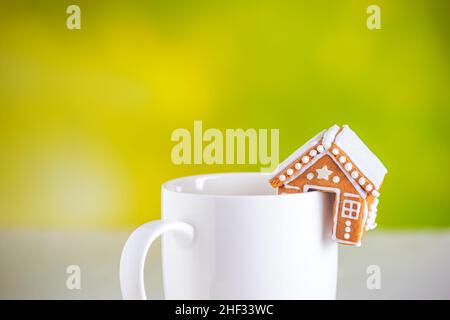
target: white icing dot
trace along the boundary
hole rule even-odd
[[[339,158],[339,160],[341,163],[345,163],[346,161],[346,157],[342,156]]]
[[[364,177],[361,177],[358,182],[359,182],[360,185],[364,185],[365,183],[366,182]]]
[[[333,148],[332,152],[334,155],[338,155],[339,154],[339,150],[337,148]]]
[[[334,176],[332,179],[333,182],[335,183],[339,183],[340,182],[340,178],[338,176]]]
[[[351,231],[351,228],[347,226],[346,228],[345,226],[345,232],[347,232],[347,233]]]
[[[353,171],[351,174],[352,178],[356,179],[357,177],[358,179],[359,173],[357,171]]]
[[[313,157],[317,155],[317,151],[315,150],[311,150],[309,154],[312,158]]]
[[[300,170],[302,166],[301,163],[296,163],[295,165],[295,169],[298,170]]]
[[[289,174],[289,176],[293,174],[293,170],[292,169],[288,169],[286,172],[288,176]]]
[[[345,165],[345,169],[348,171],[350,171],[353,167],[351,163],[346,163]]]
[[[372,194],[374,197],[378,197],[380,195],[378,191],[374,189],[372,192]]]
[[[312,173],[308,173],[306,177],[307,177],[308,180],[312,180],[314,178],[314,174]]]
[[[308,156],[304,156],[302,159],[303,164],[304,163],[308,163],[310,159],[309,158]]]
[[[286,180],[286,176],[284,175],[280,175],[279,178],[280,181],[285,181]]]
[[[350,234],[349,233],[345,233],[344,236],[345,239],[349,239],[350,238]]]
[[[351,221],[349,220],[348,219],[345,223],[346,226],[351,226]]]
[[[370,192],[373,188],[374,187],[370,184],[369,183],[366,187],[366,191]]]
[[[317,151],[320,153],[324,151],[324,147],[322,145],[318,145],[317,147]]]

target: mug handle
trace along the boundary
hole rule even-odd
[[[137,228],[129,237],[123,249],[120,262],[120,284],[123,298],[127,300],[147,300],[144,284],[144,265],[148,250],[156,238],[168,231],[172,231],[180,235],[188,245],[193,242],[194,234],[194,228],[189,224],[178,221],[171,222],[159,220],[155,220],[144,224]]]

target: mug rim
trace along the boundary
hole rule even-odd
[[[191,179],[202,177],[209,177],[229,175],[245,175],[254,176],[267,175],[268,179],[273,173],[251,172],[225,172],[223,173],[210,173],[194,175],[189,175],[176,178],[167,181],[162,184],[161,188],[163,193],[169,193],[179,195],[185,195],[201,197],[228,198],[271,198],[290,197],[303,197],[316,195],[322,193],[321,191],[310,191],[303,193],[295,193],[283,194],[281,195],[276,193],[274,188],[274,194],[229,194],[225,194],[203,193],[188,191],[177,191],[170,188],[170,184],[175,183],[180,180]]]

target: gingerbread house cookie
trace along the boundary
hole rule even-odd
[[[332,233],[333,239],[340,243],[359,246],[364,233],[376,227],[375,221],[377,212],[378,198],[380,194],[380,188],[387,170],[381,162],[346,124],[342,127],[335,125],[329,129],[321,132],[297,150],[279,166],[280,170],[269,180],[270,184],[277,189],[279,194],[308,192],[314,190],[335,193],[335,199],[333,212],[334,222]]]

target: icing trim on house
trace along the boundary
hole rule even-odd
[[[327,150],[327,153],[330,157],[337,165],[343,173],[352,184],[358,192],[363,198],[365,198],[367,197],[367,193],[361,188],[359,184],[357,184],[351,176],[343,167],[340,162],[336,160],[334,156],[332,156]]]
[[[323,136],[322,143],[325,148],[328,149],[330,148],[334,141],[336,136],[341,129],[339,126],[335,125],[334,125],[327,130],[326,131]]]
[[[289,189],[300,190],[300,187],[296,186],[288,185],[290,184],[285,184],[282,186],[286,189]]]
[[[336,235],[337,222],[338,218],[338,211],[340,202],[340,198],[341,190],[338,188],[319,186],[315,185],[311,185],[305,184],[302,191],[306,192],[311,189],[321,190],[330,192],[330,191],[335,193],[336,194],[336,198],[334,202],[333,226],[333,230],[332,235],[336,240],[335,234]]]
[[[311,189],[320,190],[331,192],[335,193],[336,197],[334,203],[333,220],[333,224],[332,239],[337,242],[347,244],[351,244],[357,246],[361,246],[361,241],[356,242],[340,239],[336,237],[337,225],[338,225],[337,220],[338,222],[339,213],[338,211],[341,199],[341,190],[338,188],[319,186],[315,185],[311,185],[305,184],[302,191],[306,192]],[[364,217],[366,216],[366,212],[364,212]],[[363,200],[364,202],[365,204],[365,200]],[[366,211],[366,209],[363,210]]]
[[[289,178],[285,183],[290,183],[301,175],[307,170],[311,167],[327,153],[325,152],[324,152],[317,155],[311,160],[306,164],[302,166],[302,168],[291,176]]]
[[[354,131],[350,129],[348,125],[344,125],[341,130],[336,136],[334,143],[337,146],[347,154],[352,161],[360,170],[372,183],[376,189],[379,189],[387,172],[387,170],[379,159],[375,155],[365,144]]]
[[[344,193],[344,195],[343,193],[344,197],[347,197],[358,198],[361,196],[351,193]]]

